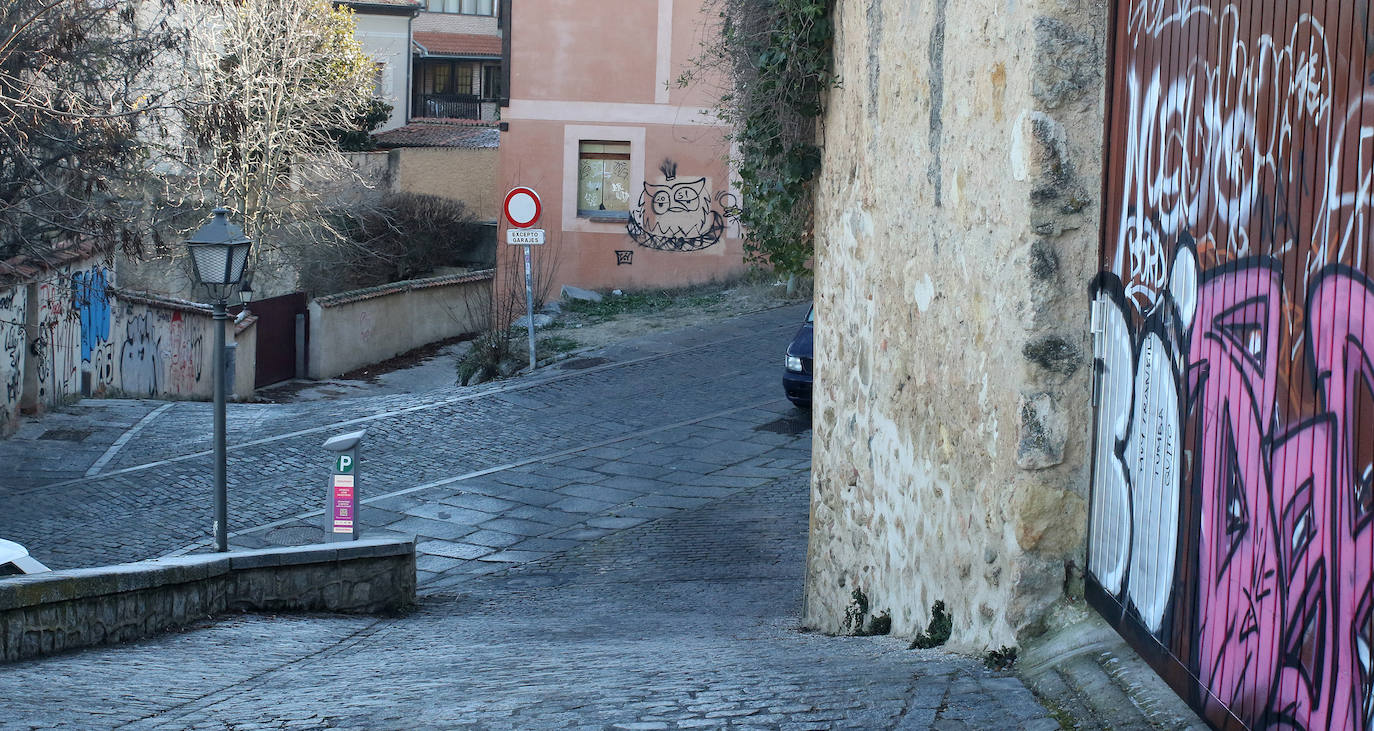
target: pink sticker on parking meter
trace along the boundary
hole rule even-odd
[[[354,478],[350,475],[334,475],[333,513],[333,533],[352,533],[354,523],[353,519],[354,505]]]

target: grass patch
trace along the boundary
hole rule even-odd
[[[536,358],[540,360],[577,349],[579,345],[575,340],[561,336],[547,336],[536,340]]]
[[[567,300],[562,303],[563,311],[577,314],[588,324],[600,324],[624,315],[660,312],[675,308],[701,309],[724,302],[725,294],[713,286],[710,291],[700,287],[629,292],[620,295],[605,295],[600,303],[580,300]]]

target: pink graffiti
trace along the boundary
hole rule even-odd
[[[173,312],[169,323],[169,341],[172,345],[167,369],[168,373],[167,388],[173,394],[189,394],[194,392],[201,379],[201,353],[203,342],[203,336],[197,323],[190,322],[179,312]]]
[[[1282,384],[1278,373],[1282,270],[1271,260],[1253,259],[1210,274],[1201,287],[1189,358],[1190,403],[1197,420],[1198,537],[1196,662],[1208,717],[1216,719],[1233,716],[1249,726],[1374,729],[1370,621],[1374,533],[1368,529],[1374,504],[1370,481],[1374,468],[1363,463],[1356,440],[1359,415],[1371,408],[1359,400],[1374,387],[1374,286],[1356,270],[1332,266],[1315,279],[1308,305],[1307,339],[1316,392],[1326,410],[1316,416],[1280,427],[1274,405]]]

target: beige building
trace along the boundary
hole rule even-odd
[[[344,3],[355,11],[356,35],[366,53],[373,58],[376,70],[375,95],[392,106],[391,118],[375,131],[381,132],[401,126],[407,121],[411,68],[410,50],[412,21],[419,11],[419,0],[358,0]]]
[[[702,0],[663,0],[629,3],[571,3],[552,0],[524,0],[513,4],[508,23],[510,102],[502,111],[501,190],[527,185],[539,193],[549,243],[538,253],[548,261],[552,285],[627,289],[684,285],[732,276],[744,270],[739,229],[725,215],[736,199],[725,157],[728,152],[727,131],[707,108],[714,103],[709,83],[681,89],[672,83],[701,49]]]

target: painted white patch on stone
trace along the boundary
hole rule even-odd
[[[929,273],[925,273],[920,281],[916,282],[913,288],[913,298],[919,312],[924,313],[930,306],[933,300],[935,293],[934,285]]]
[[[1170,291],[1177,308],[1182,324],[1185,329],[1191,326],[1196,312],[1197,303],[1198,265],[1195,255],[1190,248],[1180,247],[1176,253],[1169,284]]]
[[[1027,111],[1023,109],[1013,124],[1009,153],[1010,159],[1009,161],[1013,179],[1018,182],[1027,180],[1029,173],[1029,164],[1026,143]]]

